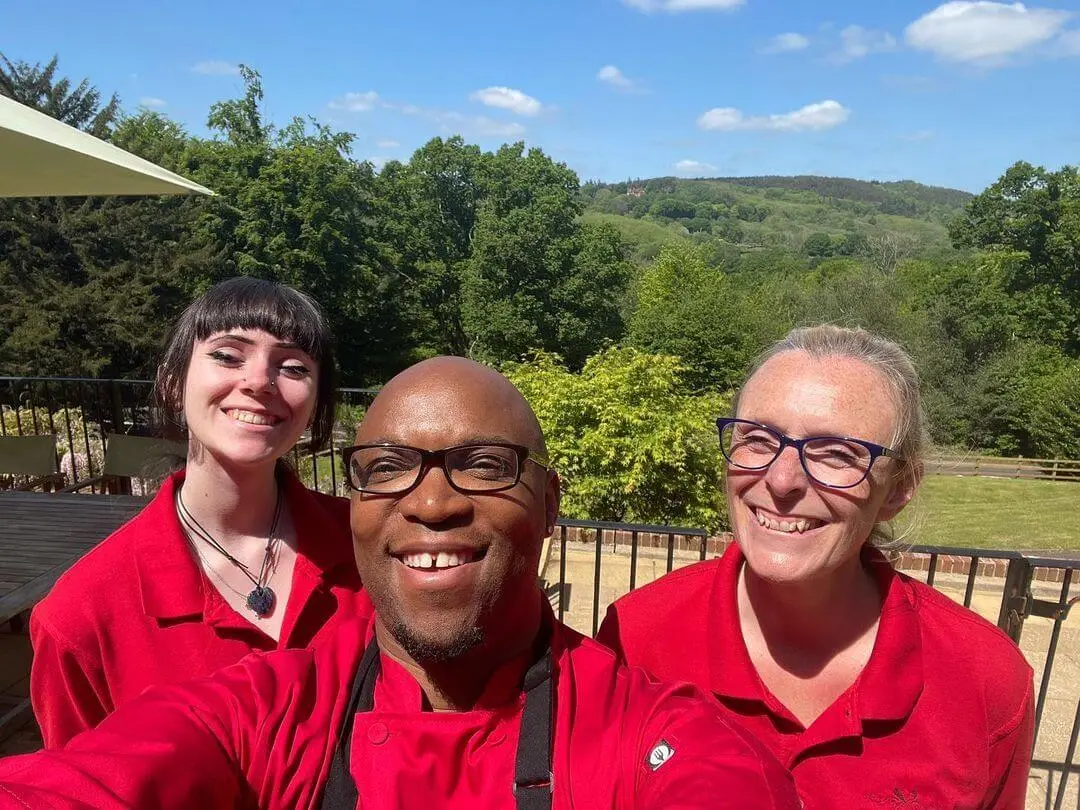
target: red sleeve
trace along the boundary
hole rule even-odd
[[[100,657],[86,655],[55,631],[38,608],[31,614],[30,631],[33,654],[30,679],[30,698],[46,749],[60,749],[76,735],[99,724],[113,708],[111,697],[100,667]]]
[[[654,708],[629,753],[634,758],[627,764],[633,769],[634,799],[632,806],[638,810],[721,810],[725,808],[744,810],[799,810],[801,806],[790,774],[762,744],[724,719],[719,706],[699,691],[688,686],[672,688]]]
[[[996,793],[984,807],[988,810],[1009,810],[1024,806],[1028,785],[1028,778],[1034,738],[1034,706],[1033,683],[1029,678],[1027,691],[1019,712],[1014,718],[994,735],[990,742],[990,784],[996,786]]]
[[[215,676],[185,685],[153,688],[108,716],[98,727],[77,736],[62,751],[48,751],[0,760],[0,796],[27,806],[70,810],[89,806],[98,810],[140,810],[153,807],[162,810],[228,810],[240,806],[255,806],[254,793],[245,776],[244,752],[251,752],[253,736],[263,723],[256,708],[260,704],[247,670],[242,664],[223,670]]]
[[[94,810],[89,806],[71,797],[56,796],[48,792],[39,790],[30,787],[15,785],[6,785],[0,782],[0,810]]]

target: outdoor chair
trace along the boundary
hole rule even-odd
[[[61,491],[75,492],[91,487],[97,487],[108,494],[147,494],[157,486],[147,486],[148,481],[157,483],[184,463],[187,452],[187,443],[151,437],[134,436],[122,434],[108,434],[105,438],[104,462],[102,474],[79,482]],[[138,492],[133,492],[133,481],[137,483]]]
[[[8,436],[0,436],[0,489],[11,489],[25,491],[40,489],[47,491],[60,488],[66,483],[65,478],[59,471],[57,465],[57,436],[51,435]]]

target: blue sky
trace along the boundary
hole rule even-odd
[[[834,0],[392,0],[300,3],[190,0],[184,3],[52,1],[0,6],[0,50],[10,58],[40,62],[58,53],[62,72],[119,94],[127,110],[143,104],[162,111],[202,135],[209,104],[243,91],[235,66],[244,62],[263,73],[267,114],[277,122],[307,114],[356,134],[354,156],[374,160],[403,159],[432,136],[459,133],[486,148],[521,138],[569,164],[584,180],[677,175],[821,174],[887,180],[906,179],[979,191],[1019,158],[1053,167],[1080,162],[1080,0],[1021,3]]]

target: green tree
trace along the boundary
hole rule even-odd
[[[62,122],[100,138],[107,139],[119,115],[119,100],[115,93],[104,105],[100,93],[85,77],[75,86],[69,78],[57,76],[58,60],[57,55],[44,65],[11,60],[0,52],[0,94],[46,114]]]
[[[187,278],[193,294],[220,280],[237,275],[252,275],[282,281],[307,292],[325,306],[338,344],[342,375],[348,383],[380,382],[410,360],[409,325],[403,317],[407,295],[406,281],[393,267],[375,228],[374,175],[372,165],[349,158],[352,135],[295,118],[279,131],[262,120],[261,103],[263,92],[258,72],[243,67],[245,90],[243,98],[216,103],[207,122],[219,139],[193,141],[186,154],[193,176],[219,193],[205,204],[193,239],[213,259]]]
[[[1080,176],[1076,167],[1068,166],[1053,172],[1018,161],[1002,177],[965,206],[963,213],[950,224],[950,234],[956,247],[971,247],[996,253],[1021,254],[1027,261],[1010,262],[1006,289],[1028,302],[1025,308],[1028,314],[1037,318],[1044,342],[1061,345],[1073,356],[1080,354]]]
[[[975,446],[990,448],[1004,455],[1043,458],[1080,458],[1080,361],[1066,356],[1058,349],[1036,343],[1020,343],[987,365],[974,381],[972,403]]]
[[[829,234],[821,232],[816,232],[807,237],[803,244],[803,249],[806,254],[812,257],[828,257],[834,255],[836,251],[833,242]]]
[[[162,330],[184,298],[177,283],[188,214],[197,203],[185,199],[47,198],[0,201],[0,323],[0,370],[14,374],[147,376],[154,368]],[[0,92],[97,136],[116,139],[119,144],[141,154],[150,151],[148,143],[164,138],[165,129],[157,118],[119,118],[116,96],[102,105],[100,93],[85,79],[77,83],[58,76],[56,58],[44,66],[11,61],[0,55]],[[183,133],[175,127],[171,147],[174,158]],[[145,136],[152,123],[159,128],[155,137]],[[150,156],[163,157],[162,149]]]
[[[462,321],[461,288],[472,246],[479,205],[485,194],[483,170],[485,156],[477,146],[466,144],[459,135],[448,139],[434,138],[414,153],[408,163],[391,162],[383,168],[376,182],[378,202],[382,209],[377,219],[384,241],[394,252],[391,260],[396,268],[410,280],[418,302],[412,320],[421,332],[420,342],[429,346],[432,353],[468,354],[469,342]]]
[[[618,234],[610,227],[583,227],[579,221],[581,206],[577,199],[578,177],[563,164],[556,163],[538,149],[525,150],[523,143],[503,146],[484,162],[485,193],[478,212],[462,289],[462,321],[472,355],[487,362],[519,358],[534,349],[560,351],[575,368],[607,340],[617,339],[623,333],[619,310],[629,273]]]
[[[643,271],[635,290],[636,304],[629,323],[628,342],[642,351],[679,357],[686,367],[686,379],[696,387],[729,390],[739,384],[754,355],[765,341],[762,309],[747,305],[752,301],[722,272],[708,265],[701,250],[686,242],[663,247],[655,263]]]
[[[728,408],[728,398],[717,394],[693,395],[684,383],[682,364],[674,357],[645,354],[631,348],[611,348],[589,358],[579,374],[569,371],[555,355],[541,353],[527,363],[509,363],[502,368],[534,408],[544,430],[552,460],[564,483],[561,512],[568,517],[688,526],[717,529],[725,522],[720,484],[721,459],[713,420]]]
[[[675,219],[691,218],[696,215],[697,206],[691,202],[677,198],[669,197],[664,197],[654,202],[649,211],[653,216]]]

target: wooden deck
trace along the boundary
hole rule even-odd
[[[132,517],[148,503],[148,499],[140,497],[73,494],[51,494],[35,492],[0,492],[0,622],[8,620],[31,608],[46,595],[59,576],[87,551]]]
[[[0,624],[16,618],[30,609],[47,594],[60,575],[84,554],[141,510],[149,500],[143,497],[43,493],[37,492],[0,492]],[[15,628],[1,639],[5,663],[0,669],[0,752],[5,754],[27,749],[38,742],[35,726],[30,725],[30,707],[27,695],[30,650],[27,638]]]

